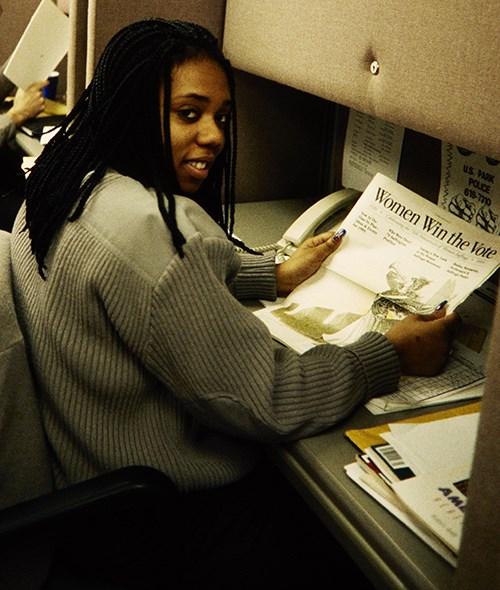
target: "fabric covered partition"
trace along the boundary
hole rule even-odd
[[[104,0],[88,0],[89,7],[88,20],[87,79],[91,78],[95,64],[107,43],[114,33],[131,22],[146,18],[157,17],[185,20],[196,22],[206,27],[215,35],[220,38],[222,34],[224,11],[224,0],[168,0],[143,0],[139,2],[132,2],[128,0],[115,0],[111,2]]]
[[[192,21],[203,25],[219,38],[222,36],[225,1],[220,0],[145,0],[138,2],[127,0],[114,0],[110,2],[106,0],[70,0],[70,14],[72,26],[72,40],[68,58],[69,69],[68,92],[68,105],[70,109],[91,78],[98,59],[110,38],[120,29],[130,23],[144,18],[159,17]]]
[[[412,3],[392,0],[227,0],[224,34],[224,50],[234,66],[242,70],[295,88],[471,150],[500,160],[500,118],[498,114],[500,79],[499,44],[500,6],[497,0],[471,0],[467,2],[443,2],[439,0],[418,0]]]
[[[39,4],[40,0],[24,0],[21,2],[18,0],[2,0],[0,3],[1,10],[0,19],[0,66],[10,57],[32,16]]]

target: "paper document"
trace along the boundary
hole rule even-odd
[[[345,432],[346,437],[361,451],[364,451],[367,447],[383,443],[385,439],[381,437],[386,433],[390,432],[391,427],[395,424],[411,424],[433,422],[456,416],[460,416],[479,412],[481,407],[481,401],[476,401],[469,404],[456,407],[446,408],[448,409],[411,417],[391,424],[386,424],[359,429],[350,429]]]
[[[340,248],[326,260],[315,275],[300,285],[282,302],[254,312],[268,327],[275,339],[302,353],[323,342],[347,346],[368,331],[385,332],[398,321],[412,313],[431,313],[441,301],[447,300],[449,312],[461,304],[500,267],[500,238],[471,225],[381,174],[377,173],[342,224],[347,231]],[[417,403],[427,405],[433,397],[447,395],[452,391],[466,397],[476,397],[482,393],[477,387],[484,378],[482,367],[476,364],[478,354],[484,354],[484,346],[480,344],[475,356],[470,354],[472,343],[467,341],[465,346],[451,356],[446,375],[433,383],[432,378],[403,378],[398,391],[404,396],[399,400],[393,399],[395,407],[368,408],[375,413],[403,409]],[[487,302],[486,310],[472,302],[471,319],[480,325],[477,329],[483,341],[487,338],[488,313],[493,313],[495,294],[488,294],[489,301],[479,296],[479,303]],[[441,397],[439,403],[452,400]]]
[[[418,476],[393,484],[393,490],[405,506],[409,510],[423,523],[428,526],[431,531],[457,555],[459,550],[464,517],[467,501],[467,487],[470,471],[468,467],[456,466]]]
[[[399,498],[393,493],[389,495],[376,487],[367,475],[359,466],[356,462],[345,466],[345,470],[348,476],[367,493],[382,505],[387,510],[397,518],[439,555],[454,567],[457,565],[457,559],[450,549],[441,542],[414,514],[410,513]]]
[[[472,464],[479,419],[479,412],[426,423],[408,424],[395,423],[389,425],[390,431],[381,435],[405,460],[415,475],[420,475],[444,469],[455,464],[460,464],[470,471]]]
[[[19,88],[26,89],[34,82],[46,80],[56,68],[68,51],[69,47],[70,33],[69,18],[50,0],[42,0],[30,21],[7,64],[3,74]]]
[[[390,178],[397,180],[405,128],[392,123],[380,120],[370,115],[351,109],[350,108],[343,153],[342,176],[342,185],[351,188],[361,191],[365,190],[375,174],[379,172]]]
[[[442,147],[442,160],[441,183],[438,204],[458,217],[493,234],[500,235],[500,177],[498,173],[499,165],[498,161],[443,142]]]

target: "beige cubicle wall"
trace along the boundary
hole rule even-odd
[[[29,21],[39,4],[40,0],[0,0],[1,13],[0,18],[0,65],[5,62],[15,48]]]
[[[225,4],[225,0],[144,0],[137,2],[130,0],[70,0],[70,9],[72,36],[68,59],[68,107],[72,106],[91,78],[98,59],[107,43],[116,32],[128,24],[141,19],[155,17],[193,21],[203,25],[219,38],[222,36]]]
[[[395,0],[227,0],[224,34],[224,49],[236,68],[295,88],[471,150],[482,155],[500,159],[500,119],[498,112],[500,93],[499,37],[500,19],[498,0],[419,0],[412,2]]]

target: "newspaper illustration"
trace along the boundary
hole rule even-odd
[[[266,307],[254,313],[268,326],[275,339],[301,353],[322,343],[345,345],[355,341],[366,331],[386,332],[393,324],[411,313],[431,313],[440,302],[447,300],[449,312],[461,304],[500,267],[500,238],[468,223],[381,174],[377,173],[342,224],[346,231],[341,247],[325,261],[317,273],[298,287],[279,304]],[[425,378],[425,399],[472,387],[485,378],[481,366],[476,366],[475,359],[465,359],[466,364],[447,372],[451,380],[432,388],[432,378]],[[409,399],[394,400],[397,407],[368,408],[376,413],[409,407],[423,399],[415,399],[417,378],[403,378],[400,385],[400,393],[409,392]],[[488,296],[486,315],[493,314],[494,295]]]

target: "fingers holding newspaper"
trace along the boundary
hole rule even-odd
[[[446,306],[442,304],[430,315],[413,314],[398,323],[385,334],[396,348],[400,359],[403,374],[409,375],[432,376],[442,372],[450,353],[452,340],[461,322],[459,315],[455,312],[447,314]]]
[[[319,268],[326,258],[338,249],[341,243],[346,230],[341,229],[335,233],[331,232],[325,232],[306,239],[297,249],[288,260],[276,266],[276,271],[277,291],[280,296],[286,296],[296,287],[314,274]]]

